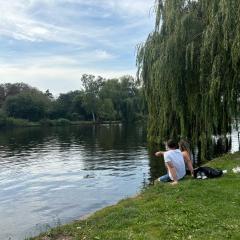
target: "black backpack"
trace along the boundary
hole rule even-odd
[[[199,172],[200,174],[203,173],[209,178],[214,178],[219,177],[223,175],[223,171],[220,169],[216,169],[208,167],[199,167],[195,169],[194,170],[194,178],[196,178]]]

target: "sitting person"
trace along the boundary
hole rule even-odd
[[[187,171],[189,171],[190,172],[192,177],[194,177],[194,171],[193,166],[192,157],[189,145],[185,140],[180,140],[179,144],[178,142],[179,148],[181,151],[183,155],[183,156],[186,166]]]
[[[182,179],[186,174],[185,162],[184,161],[183,155],[179,149],[178,148],[178,143],[173,140],[168,140],[166,144],[166,150],[168,151],[164,152],[160,151],[155,153],[155,156],[159,157],[162,156],[164,157],[164,160],[167,171],[167,174],[159,178],[159,181],[163,182],[167,182],[172,181],[172,185],[178,184],[178,180]]]

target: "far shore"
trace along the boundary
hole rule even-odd
[[[111,124],[111,125],[118,124],[122,124],[126,122],[120,121],[73,121],[66,119],[55,119],[57,120],[44,119],[38,122],[32,122],[22,119],[8,118],[3,122],[0,121],[0,129],[20,128],[39,127],[51,127],[66,126],[70,126],[89,125],[94,125]],[[141,120],[144,121],[146,120]]]

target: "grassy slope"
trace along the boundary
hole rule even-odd
[[[99,211],[84,221],[78,221],[71,224],[59,227],[52,230],[43,236],[37,237],[37,240],[63,239],[70,240],[74,239],[89,240],[116,240],[135,239],[139,240],[180,239],[240,239],[240,174],[236,174],[232,173],[231,169],[240,164],[240,153],[230,155],[226,155],[210,162],[207,166],[217,167],[228,170],[228,173],[222,177],[217,179],[199,180],[188,179],[181,181],[178,186],[172,186],[160,183],[147,189],[137,197],[120,201],[117,205],[109,207]]]

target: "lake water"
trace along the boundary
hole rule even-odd
[[[0,240],[13,239],[21,240],[27,237],[36,235],[40,232],[47,230],[50,226],[54,226],[75,220],[106,206],[113,204],[122,199],[136,194],[153,179],[166,172],[162,161],[153,157],[147,150],[145,126],[102,125],[98,126],[86,126],[57,128],[29,128],[0,131]],[[233,137],[232,151],[238,151],[239,147],[236,132]]]

